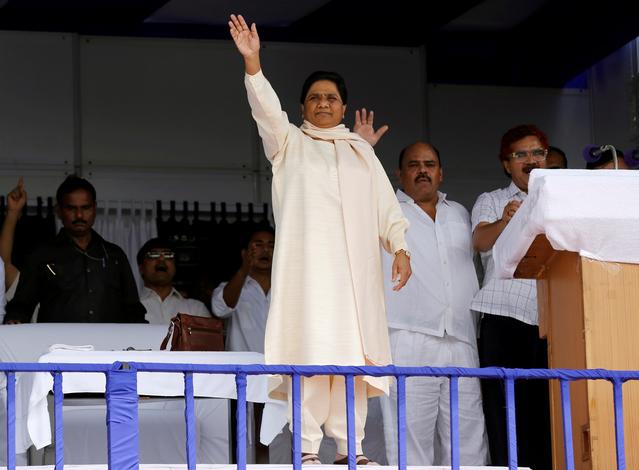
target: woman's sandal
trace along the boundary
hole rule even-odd
[[[317,464],[321,464],[321,462],[318,455],[314,453],[302,453],[301,456],[301,460],[302,464],[310,464],[312,465]]]
[[[356,465],[370,465],[372,466],[379,465],[378,463],[370,460],[365,456],[365,455],[361,454],[356,456]],[[335,465],[348,465],[348,456],[346,456],[342,458],[335,461],[334,462]]]

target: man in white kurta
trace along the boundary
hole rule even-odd
[[[403,290],[394,293],[390,277],[385,278],[386,303],[393,363],[398,366],[475,367],[479,365],[476,338],[477,316],[470,309],[470,304],[479,287],[474,267],[469,213],[463,206],[447,199],[445,194],[438,191],[443,176],[438,152],[429,144],[418,142],[402,150],[398,173],[403,190],[396,191],[400,206],[410,225],[406,238],[410,252],[413,275]],[[408,379],[406,393],[406,443],[408,465],[450,465],[450,403],[448,379],[441,377]],[[479,379],[463,378],[459,380],[460,456],[462,465],[484,465],[488,458]],[[391,465],[397,465],[397,391],[393,383],[390,396],[381,398],[388,460]],[[385,269],[392,261],[384,255]]]
[[[243,351],[264,352],[264,338],[271,296],[270,285],[271,281],[272,259],[274,244],[274,235],[272,231],[259,230],[252,234],[246,248],[242,250],[242,265],[229,281],[221,283],[214,291],[212,297],[212,310],[216,316],[227,319],[226,349],[230,351]]]
[[[176,269],[174,260],[175,254],[171,245],[167,242],[158,238],[154,238],[146,242],[137,254],[137,258],[140,274],[145,284],[140,293],[140,300],[146,310],[145,319],[151,324],[163,324],[168,326],[172,318],[178,313],[184,313],[196,316],[212,317],[205,304],[198,300],[185,298],[173,287],[172,282],[176,273]]]

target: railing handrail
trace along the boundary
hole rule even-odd
[[[6,376],[7,404],[7,468],[15,470],[15,397],[16,373],[51,373],[54,377],[54,405],[56,449],[56,470],[64,468],[62,417],[63,394],[62,389],[63,373],[104,373],[107,378],[105,392],[107,408],[109,468],[128,469],[138,468],[139,457],[137,451],[137,374],[141,372],[180,373],[184,376],[187,464],[189,469],[195,469],[196,458],[194,444],[195,429],[193,374],[217,374],[234,375],[238,402],[237,413],[237,470],[246,470],[246,407],[247,377],[254,375],[289,375],[292,379],[293,470],[301,470],[301,377],[317,375],[341,375],[345,377],[348,445],[348,470],[356,470],[354,424],[355,420],[354,399],[354,376],[395,376],[397,381],[398,403],[398,469],[407,469],[405,442],[405,385],[407,377],[446,377],[450,378],[451,468],[459,470],[458,380],[463,377],[503,380],[506,392],[508,455],[508,469],[517,469],[517,441],[515,427],[515,402],[514,385],[516,380],[560,380],[563,433],[566,469],[574,470],[574,459],[571,423],[569,382],[579,380],[606,380],[612,382],[614,403],[617,469],[626,470],[625,458],[622,385],[629,380],[639,380],[639,371],[595,369],[526,369],[441,367],[298,365],[230,364],[203,364],[117,361],[110,364],[74,363],[0,363],[0,372]]]
[[[262,375],[266,374],[283,375],[297,374],[302,376],[323,375],[362,375],[378,377],[385,376],[422,376],[467,377],[489,379],[506,379],[575,380],[639,380],[639,371],[599,369],[515,369],[495,367],[479,368],[449,367],[432,367],[428,366],[412,367],[390,365],[386,366],[348,366],[326,365],[282,365],[248,364],[204,364],[116,361],[110,364],[70,363],[0,363],[0,372],[93,372],[97,373],[118,370],[125,364],[139,372],[195,373],[212,374],[231,374]]]

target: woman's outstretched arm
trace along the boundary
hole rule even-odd
[[[241,15],[231,15],[229,23],[230,33],[238,50],[244,59],[245,65],[245,82],[248,100],[252,111],[252,115],[258,127],[258,132],[262,139],[267,158],[275,165],[282,160],[282,150],[287,142],[287,138],[291,129],[287,115],[283,112],[277,95],[261,71],[259,52],[260,48],[260,42],[256,27],[254,23],[249,27]]]
[[[231,15],[228,23],[230,28],[230,33],[238,50],[244,59],[245,65],[245,70],[248,75],[254,75],[261,70],[259,50],[260,52],[260,42],[255,23],[252,23],[250,29],[242,15]]]

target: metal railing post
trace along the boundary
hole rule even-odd
[[[105,393],[107,408],[108,463],[109,469],[126,470],[139,470],[139,442],[137,376],[137,371],[122,363],[123,368],[119,369],[120,364],[116,363],[113,369],[106,373],[106,389]]]

